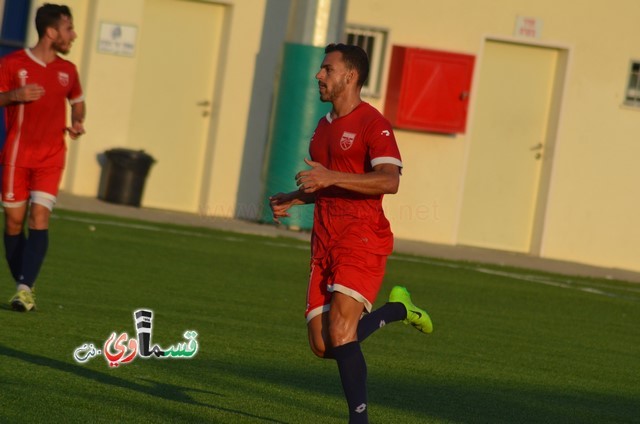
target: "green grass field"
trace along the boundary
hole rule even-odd
[[[4,304],[0,309],[0,423],[53,422],[92,423],[96,422],[327,423],[346,423],[346,410],[335,362],[316,359],[308,349],[303,315],[308,267],[308,246],[297,240],[233,234],[198,228],[151,224],[59,210],[53,220],[49,253],[38,284],[38,312],[25,314],[13,312]],[[410,289],[416,303],[429,309],[436,330],[427,337],[400,323],[389,325],[366,340],[362,347],[368,362],[370,420],[375,423],[640,423],[640,285],[615,281],[568,277],[485,265],[394,255],[378,303],[382,304],[393,284],[402,283]],[[165,346],[180,342],[186,329],[198,331],[199,350],[193,358],[139,358],[111,369],[103,355],[77,364],[72,355],[81,344],[90,343],[101,349],[112,332],[135,334],[132,312],[142,307],[154,310],[153,342]],[[1,294],[3,302],[12,297],[14,289],[5,264]]]

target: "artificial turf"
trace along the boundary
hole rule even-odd
[[[346,423],[346,410],[335,362],[316,359],[308,349],[303,315],[308,269],[308,245],[298,240],[226,233],[209,229],[148,223],[59,210],[52,220],[49,253],[37,285],[37,312],[19,313],[0,306],[0,422],[87,422]],[[393,255],[377,305],[381,305],[393,284],[408,286],[416,303],[430,311],[435,333],[426,336],[400,323],[386,326],[363,343],[369,378],[369,415],[372,423],[638,423],[640,406],[640,286],[625,282],[553,275],[533,271],[400,255]],[[142,308],[154,311],[152,342],[165,346],[183,342],[185,330],[197,330],[198,352],[191,358],[140,358],[111,367],[103,354],[78,364],[73,353],[85,343],[101,349],[113,331],[135,337],[133,311]],[[5,264],[1,296],[8,301],[14,290]]]

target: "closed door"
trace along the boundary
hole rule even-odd
[[[458,233],[458,244],[525,252],[529,252],[531,248],[537,204],[539,200],[541,171],[548,144],[548,126],[553,112],[552,101],[558,63],[559,53],[557,49],[494,41],[487,41],[482,55],[476,92],[475,113],[470,136],[470,149]]]
[[[205,156],[212,113],[215,81],[225,7],[206,2],[177,0],[154,0],[145,2],[144,12],[137,49],[138,62],[135,80],[135,92],[128,146],[143,149],[156,159],[148,177],[143,198],[143,206],[194,212],[198,210],[200,193],[206,160]]]

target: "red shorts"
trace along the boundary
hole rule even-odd
[[[19,207],[31,199],[32,202],[41,204],[51,209],[56,199],[58,193],[60,180],[62,176],[63,168],[57,167],[31,168],[9,166],[4,164],[2,174],[2,202],[4,207]]]
[[[335,247],[329,251],[324,258],[311,258],[311,265],[305,316],[308,322],[316,316],[328,311],[330,307],[332,293],[336,291],[350,296],[363,304],[369,313],[381,287],[386,267],[387,256],[374,254],[358,249],[351,249],[343,247]]]

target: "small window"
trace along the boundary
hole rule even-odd
[[[369,76],[363,87],[362,92],[363,96],[375,97],[379,97],[380,93],[381,77],[384,61],[384,54],[386,50],[387,36],[387,31],[379,28],[364,27],[352,25],[347,25],[346,30],[346,44],[357,45],[365,50],[369,56],[370,66]]]
[[[627,105],[640,108],[640,61],[632,61],[631,64],[628,83],[626,90],[625,105]]]

